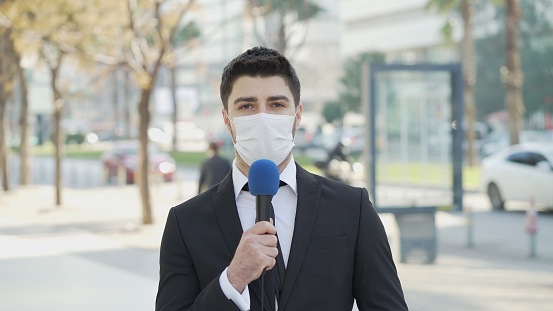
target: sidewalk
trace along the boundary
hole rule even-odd
[[[158,253],[161,236],[169,208],[194,195],[197,188],[195,181],[179,184],[173,183],[152,185],[151,190],[155,224],[141,226],[141,208],[137,186],[116,186],[84,190],[64,189],[62,207],[54,207],[54,191],[52,186],[37,186],[19,187],[8,193],[0,193],[0,310],[153,310],[158,278]],[[438,212],[436,221],[438,228],[438,258],[435,264],[426,265],[413,262],[402,264],[396,259],[398,270],[410,311],[496,310],[508,311],[515,310],[550,310],[553,305],[553,213],[539,213],[538,259],[528,259],[528,238],[523,232],[524,212],[490,213],[487,201],[479,194],[469,194],[464,201],[473,207],[474,248],[466,247],[466,219],[464,214]],[[381,214],[396,258],[399,250],[397,228],[393,215]]]

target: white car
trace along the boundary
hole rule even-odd
[[[553,144],[528,143],[511,146],[490,156],[482,161],[481,172],[481,190],[487,193],[495,210],[503,210],[505,206],[505,201],[525,201],[529,202],[533,200],[537,203],[545,204],[549,208],[553,208]]]

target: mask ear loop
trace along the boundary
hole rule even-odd
[[[296,126],[297,121],[298,117],[298,109],[296,105],[295,110],[295,112],[293,125],[292,132],[293,140],[295,143],[295,138],[296,132],[299,128],[299,125],[297,129]]]
[[[229,125],[230,132],[231,136],[231,139],[232,141],[234,147],[236,143],[235,141],[236,134],[235,131],[233,134],[233,131],[232,126]],[[229,123],[231,123],[235,126],[236,126],[234,122],[230,117],[228,114],[228,113],[225,109],[225,115],[228,120],[229,120]]]

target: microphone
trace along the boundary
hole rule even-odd
[[[272,198],[277,192],[279,188],[279,184],[280,180],[278,166],[273,162],[266,159],[262,159],[254,162],[250,167],[248,175],[248,185],[250,193],[256,197],[256,222],[265,221],[269,221],[271,216],[271,202]],[[263,290],[261,292],[261,310],[264,310],[264,296],[265,288],[264,281],[266,270],[264,268],[261,277],[261,286]]]
[[[271,216],[271,202],[272,198],[277,192],[279,188],[279,184],[280,180],[278,167],[274,162],[264,159],[253,162],[249,170],[248,177],[248,186],[251,194],[256,196],[256,222],[263,221],[269,221]]]

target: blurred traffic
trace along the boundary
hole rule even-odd
[[[122,169],[123,177],[126,184],[134,184],[138,166],[140,141],[134,140],[123,140],[114,142],[111,150],[104,152],[101,156],[101,160],[104,166],[105,178],[106,183],[110,183],[111,179],[117,177]],[[148,145],[149,159],[149,167],[154,176],[159,176],[165,181],[169,182],[173,180],[173,175],[176,169],[175,161],[167,152],[161,152],[155,144]]]
[[[482,161],[481,184],[481,191],[488,194],[493,208],[497,210],[505,210],[505,201],[520,201],[533,202],[545,205],[545,207],[553,209],[553,142],[551,143],[529,143],[514,145],[498,151]]]

